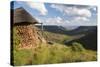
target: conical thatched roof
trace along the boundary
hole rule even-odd
[[[20,8],[15,9],[13,15],[14,15],[13,18],[14,24],[24,24],[28,23],[29,24],[34,24],[39,22],[29,14],[24,8],[20,7]]]

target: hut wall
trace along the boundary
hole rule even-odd
[[[39,33],[39,32],[35,26],[31,25],[20,25],[22,26],[19,25],[17,26],[16,27],[17,32],[18,30],[17,34],[21,37],[21,41],[20,46],[21,48],[25,47],[23,48],[33,47],[37,47],[39,43],[40,44],[41,44],[43,39],[43,38]]]

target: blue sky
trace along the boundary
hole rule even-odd
[[[41,22],[45,25],[54,25],[69,26],[96,26],[97,24],[97,8],[96,6],[92,6],[91,4],[91,6],[87,5],[77,5],[67,4],[63,4],[47,3],[32,2],[30,1],[31,2],[19,1],[15,1],[14,4],[14,9],[21,7],[25,8],[30,14],[34,17],[41,23]]]

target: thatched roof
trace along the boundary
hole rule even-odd
[[[39,22],[29,14],[24,8],[20,7],[20,8],[15,9],[13,15],[14,15],[13,18],[14,24],[27,24],[25,23],[31,24],[35,24]]]

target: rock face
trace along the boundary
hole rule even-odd
[[[22,26],[18,25],[20,26],[16,26],[17,33],[20,37],[21,38],[21,42],[19,46],[21,47],[19,48],[29,48],[36,47],[44,42],[46,42],[42,35],[41,36],[41,32],[37,31],[40,30],[35,27],[36,26],[30,25],[20,25]]]

